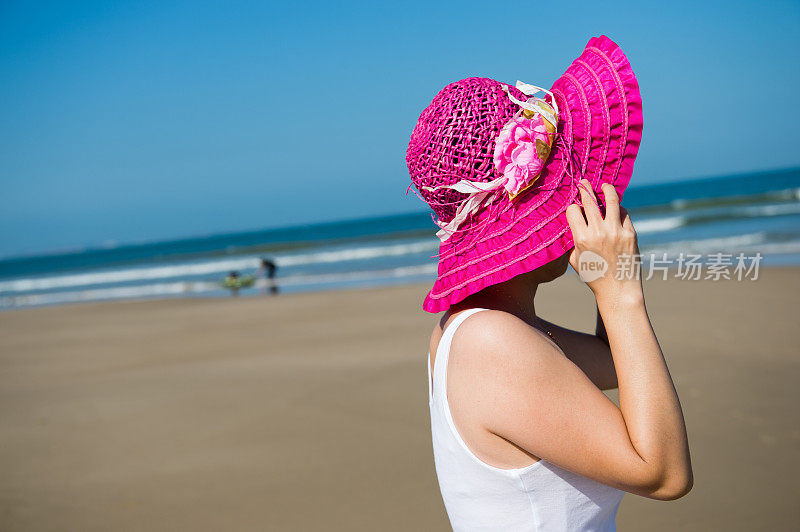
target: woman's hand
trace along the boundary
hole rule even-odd
[[[597,201],[590,184],[587,180],[581,180],[579,185],[583,212],[578,204],[570,205],[565,213],[573,235],[575,247],[570,257],[570,264],[594,293],[599,305],[606,303],[614,305],[621,301],[636,301],[642,298],[639,255],[636,233],[630,218],[625,211],[620,208],[618,196],[614,187],[610,184],[603,184],[602,189],[606,205],[606,217],[602,217]]]

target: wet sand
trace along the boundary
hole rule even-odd
[[[409,286],[258,298],[200,299],[84,304],[0,313],[0,528],[4,530],[448,530],[448,524],[436,483],[429,433],[425,362],[428,338],[436,318],[419,309],[427,286]],[[762,269],[759,281],[654,281],[647,283],[648,307],[682,401],[688,428],[695,475],[694,491],[679,501],[662,503],[626,494],[616,521],[620,530],[786,530],[800,527],[800,434],[799,269]],[[589,292],[572,274],[541,290],[537,308],[544,317],[585,331],[593,329],[594,307]]]

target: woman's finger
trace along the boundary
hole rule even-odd
[[[595,195],[588,180],[582,179],[579,183],[581,201],[588,225],[594,225],[602,222],[602,216],[600,212],[597,200]]]
[[[619,197],[614,186],[609,183],[604,183],[601,188],[604,196],[606,208],[605,219],[608,222],[616,226],[620,224],[620,212]]]
[[[566,213],[567,220],[573,235],[573,240],[577,240],[579,235],[582,235],[587,229],[586,221],[582,212],[581,208],[577,203],[567,206]]]

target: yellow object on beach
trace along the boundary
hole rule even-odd
[[[222,284],[225,288],[232,289],[237,289],[244,288],[252,286],[255,282],[255,278],[251,275],[247,275],[242,277],[235,277],[229,276],[225,278]]]

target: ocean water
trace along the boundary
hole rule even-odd
[[[0,258],[0,309],[101,300],[231,295],[220,283],[231,270],[243,275],[255,273],[261,257],[269,257],[277,266],[275,282],[280,293],[322,290],[345,287],[372,286],[434,280],[438,242],[429,211],[287,228],[262,230],[60,253]],[[696,254],[729,253],[762,254],[761,267],[800,264],[800,168],[628,188],[623,201],[636,226],[642,254]],[[240,296],[269,294],[267,280],[259,279],[253,287],[240,290]]]

